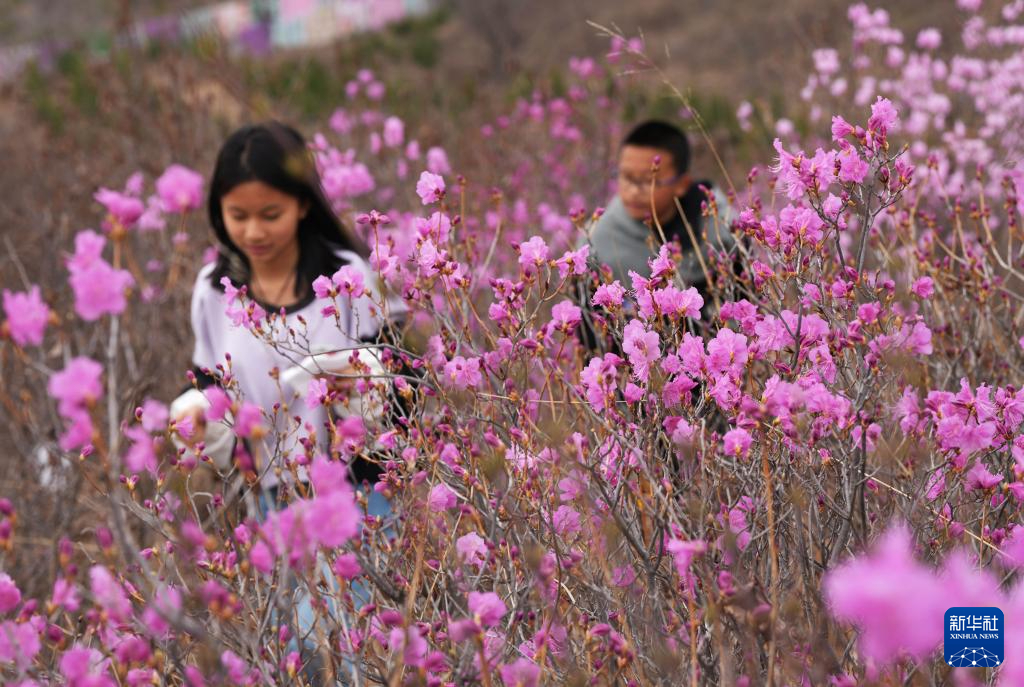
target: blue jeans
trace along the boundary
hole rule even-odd
[[[307,658],[315,653],[315,638],[313,631],[317,616],[312,604],[309,591],[305,586],[299,584],[293,579],[289,587],[292,594],[292,601],[296,619],[297,637],[293,636],[288,645],[288,651],[299,651],[299,638],[302,638],[303,652]],[[384,495],[374,490],[372,486],[366,487],[361,485],[356,489],[367,497],[367,516],[379,516],[385,522],[383,531],[387,537],[394,529],[388,524],[394,512],[390,502]],[[350,582],[349,591],[355,608],[359,608],[369,603],[372,599],[372,587],[367,580],[358,577]],[[261,490],[258,499],[259,517],[260,521],[265,520],[270,511],[277,509],[278,489],[276,485],[268,489]],[[317,554],[317,576],[325,580],[332,595],[339,593],[334,574],[327,560],[322,554]],[[343,608],[335,606],[329,609],[329,614],[337,618],[345,612]],[[323,684],[315,675],[307,675],[307,680],[314,685]],[[345,670],[350,672],[352,665],[351,659],[345,659]]]

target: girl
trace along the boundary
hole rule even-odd
[[[247,448],[256,459],[264,494],[271,497],[271,504],[260,504],[263,511],[277,499],[278,485],[289,478],[286,462],[327,448],[329,439],[327,413],[322,405],[310,408],[305,401],[306,389],[290,389],[278,379],[279,373],[291,368],[309,352],[350,349],[377,339],[388,318],[405,311],[401,301],[382,303],[388,312],[383,314],[377,276],[367,263],[368,247],[337,219],[323,193],[315,163],[300,133],[282,123],[272,122],[240,128],[227,139],[218,156],[209,191],[208,216],[219,244],[218,258],[200,270],[192,295],[191,320],[196,342],[192,358],[200,388],[215,383],[226,368],[225,355],[230,354],[232,376],[243,399],[262,408],[265,432],[250,437]],[[242,307],[226,293],[225,282],[234,290],[247,286],[247,295],[269,313],[286,312],[283,324],[278,318],[272,329],[279,351],[233,320],[225,311]],[[312,282],[321,275],[330,276],[347,264],[369,292],[362,297],[337,297],[338,318],[321,313],[325,302],[316,302]],[[375,466],[357,460],[352,466],[354,483],[377,478]],[[267,465],[267,457],[280,456],[276,464]]]

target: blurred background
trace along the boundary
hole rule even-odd
[[[799,95],[812,66],[811,50],[830,45],[848,53],[850,32],[844,0],[779,0],[769,3],[711,0],[247,0],[0,0],[0,287],[20,291],[37,282],[61,319],[72,321],[64,264],[77,230],[100,227],[104,215],[92,196],[101,185],[119,189],[135,170],[151,181],[171,163],[181,163],[208,175],[221,140],[240,123],[274,117],[292,122],[308,136],[323,130],[341,150],[352,149],[371,166],[381,192],[353,201],[348,214],[403,207],[399,191],[408,195],[423,164],[408,160],[408,178],[395,171],[395,162],[367,155],[367,133],[380,119],[346,129],[331,118],[342,107],[353,117],[368,109],[402,118],[406,140],[444,148],[453,168],[477,188],[502,188],[509,202],[530,201],[526,232],[581,204],[590,211],[608,197],[606,173],[625,125],[645,116],[676,118],[695,134],[693,122],[670,85],[687,96],[708,127],[708,140],[695,136],[697,166],[719,178],[705,144],[713,142],[730,174],[742,181],[753,162],[768,163],[780,119],[803,132],[812,126]],[[61,423],[47,402],[41,370],[12,364],[19,353],[2,344],[0,351],[0,496],[13,497],[23,518],[19,548],[35,552],[18,563],[45,585],[55,562],[55,533],[78,534],[94,525],[86,514],[103,510],[102,494],[84,486],[82,473],[54,448]],[[135,267],[163,276],[174,258],[182,264],[180,278],[156,278],[174,288],[150,292],[122,335],[128,373],[123,402],[128,409],[148,396],[167,401],[182,387],[191,349],[188,309],[190,287],[210,234],[201,216],[135,248],[153,259]],[[582,135],[570,145],[550,131],[515,123],[504,140],[492,134],[534,104],[549,106],[580,80],[570,58],[593,58],[603,65],[610,38],[594,24],[642,39],[661,75],[619,62],[586,83],[585,99],[573,101],[572,127]],[[893,24],[910,31],[931,25],[952,36],[962,18],[953,3],[887,2]],[[64,334],[83,355],[102,356],[103,329],[97,326]],[[537,170],[565,160],[578,160],[555,180]],[[740,124],[735,113],[744,100],[754,104],[753,126]],[[175,231],[195,239],[180,256],[170,237]],[[46,363],[59,370],[62,362],[55,346]],[[358,99],[348,93],[352,83],[363,84]]]

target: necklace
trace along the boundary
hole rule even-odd
[[[259,289],[265,304],[277,306],[281,304],[281,300],[287,291],[287,288],[292,285],[296,277],[296,272],[293,271],[288,278],[282,285],[272,299],[269,297],[269,293],[263,286],[259,279],[253,271],[252,276],[253,285]]]

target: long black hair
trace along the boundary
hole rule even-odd
[[[226,275],[237,288],[248,282],[251,275],[249,261],[230,238],[223,217],[222,198],[238,185],[250,181],[259,181],[297,199],[307,206],[307,212],[298,225],[299,257],[294,295],[301,295],[319,275],[332,275],[346,261],[336,254],[338,250],[349,250],[365,258],[370,254],[367,245],[340,221],[324,194],[313,156],[301,134],[290,126],[274,121],[245,126],[230,135],[221,148],[210,184],[208,203],[209,220],[221,247],[211,278],[212,287],[222,291],[221,279]]]

